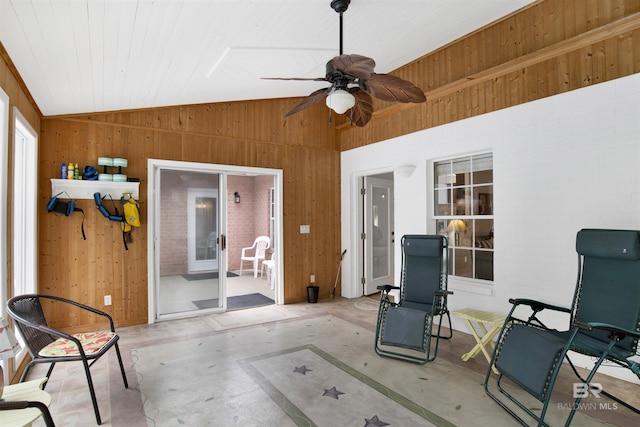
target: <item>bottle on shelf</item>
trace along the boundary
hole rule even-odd
[[[79,168],[77,163],[76,162],[74,169],[74,179],[76,180],[80,179]]]
[[[67,166],[65,162],[62,162],[61,166],[60,175],[60,179],[67,179]]]
[[[67,175],[67,179],[71,179],[70,180],[74,179],[74,164],[71,162],[70,162],[67,169],[68,171]]]

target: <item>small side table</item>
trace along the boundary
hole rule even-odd
[[[11,385],[5,387],[2,397],[6,402],[17,401],[38,401],[42,403],[48,407],[51,401],[51,397],[49,393],[41,389],[43,383],[47,381],[47,377],[35,380]],[[42,416],[42,412],[37,408],[25,408],[27,409],[3,410],[0,411],[0,426],[6,427],[21,426],[31,426],[33,422]]]
[[[493,339],[498,333],[503,325],[506,316],[504,314],[467,308],[456,311],[453,311],[452,314],[465,320],[471,333],[476,341],[476,345],[468,352],[461,356],[463,361],[467,361],[482,352],[489,363],[491,360],[491,353],[494,346]],[[474,321],[477,325],[477,328],[483,333],[482,338],[474,325]],[[494,366],[493,369],[494,373],[498,373]],[[486,349],[489,345],[489,350]]]

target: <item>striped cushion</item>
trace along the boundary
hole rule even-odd
[[[98,332],[94,332],[74,334],[72,335],[79,340],[87,356],[94,354],[98,352],[115,338],[116,334],[112,332],[100,331]],[[63,338],[59,338],[39,351],[39,356],[46,357],[71,356],[80,354],[76,344],[72,341]]]

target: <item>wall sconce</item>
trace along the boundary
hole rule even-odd
[[[234,199],[235,203],[240,203],[240,194],[237,192],[235,192],[234,195]]]
[[[402,165],[404,166],[400,166],[396,167],[395,171],[401,176],[405,178],[407,178],[411,176],[416,168],[416,166],[414,165]]]

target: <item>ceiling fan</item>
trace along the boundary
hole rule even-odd
[[[326,97],[326,105],[338,114],[345,114],[353,124],[363,128],[370,120],[373,113],[373,103],[372,96],[385,101],[392,101],[404,103],[419,103],[427,101],[423,91],[410,82],[389,74],[378,74],[374,72],[375,63],[373,59],[355,54],[343,54],[343,14],[350,4],[350,0],[332,0],[330,6],[340,15],[340,55],[327,62],[325,77],[315,78],[265,78],[272,80],[300,80],[323,81],[331,83],[329,87],[317,90],[312,93],[286,113],[284,117],[288,117],[313,105]]]

